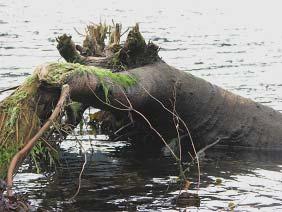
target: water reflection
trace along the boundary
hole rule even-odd
[[[83,33],[83,26],[91,21],[106,20],[110,23],[112,19],[123,23],[124,30],[136,22],[141,23],[141,29],[146,39],[150,39],[162,47],[160,54],[171,65],[184,69],[232,91],[278,109],[282,109],[281,93],[282,47],[282,28],[275,23],[282,17],[280,1],[233,0],[229,1],[221,0],[206,1],[201,0],[159,1],[106,0],[102,2],[87,0],[82,2],[77,0],[48,1],[40,0],[0,0],[0,89],[18,85],[39,64],[50,61],[61,61],[54,38],[62,33],[71,33],[76,42],[82,38],[74,31],[73,26]],[[18,175],[16,183],[19,191],[28,193],[34,205],[38,205],[52,211],[61,210],[69,211],[134,210],[146,211],[153,210],[169,210],[176,209],[170,200],[180,191],[175,179],[178,174],[173,160],[165,157],[149,158],[138,158],[126,143],[121,142],[113,144],[93,139],[92,144],[85,137],[83,143],[87,151],[88,163],[83,177],[81,193],[73,204],[66,201],[74,194],[83,158],[79,151],[79,147],[71,138],[61,147],[65,150],[62,166],[57,173],[46,176],[30,173],[27,166],[22,167],[23,173]],[[199,194],[201,198],[201,211],[226,210],[230,202],[237,204],[235,208],[241,211],[272,210],[281,210],[281,160],[279,153],[231,150],[213,150],[208,151],[207,157],[201,162],[202,182]],[[190,181],[196,183],[197,171],[191,169]],[[222,179],[222,185],[214,185],[217,178]],[[0,100],[9,94],[1,93]]]
[[[26,170],[17,176],[16,184],[18,191],[27,192],[34,204],[49,210],[58,211],[62,210],[83,211],[103,210],[107,211],[138,210],[142,211],[159,210],[178,210],[173,201],[174,197],[179,194],[179,188],[177,167],[172,158],[162,156],[158,157],[150,157],[137,155],[130,145],[124,142],[113,143],[105,141],[95,141],[93,146],[88,139],[82,139],[87,153],[87,165],[82,178],[80,192],[74,203],[68,201],[75,192],[78,185],[78,178],[84,158],[77,147],[75,142],[71,140],[65,142],[61,165],[55,174],[47,176],[36,174],[25,174]],[[198,193],[201,199],[201,206],[197,208],[190,207],[189,210],[228,210],[228,204],[234,203],[239,211],[253,210],[261,208],[265,210],[281,209],[282,193],[281,179],[282,175],[280,162],[282,157],[278,152],[259,152],[252,150],[229,150],[213,148],[207,151],[206,155],[201,162],[201,187]],[[192,167],[188,177],[192,183],[191,192],[197,193],[196,188],[198,173],[196,167]]]

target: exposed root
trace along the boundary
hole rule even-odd
[[[110,28],[109,46],[121,45],[120,44],[120,39],[122,35],[121,34],[122,25],[117,23],[115,24],[114,22],[112,27],[110,27]]]
[[[61,95],[57,104],[52,114],[39,131],[35,134],[33,138],[27,142],[23,148],[14,156],[10,164],[8,169],[7,180],[7,184],[8,188],[7,190],[8,196],[12,196],[13,175],[16,167],[21,160],[30,152],[32,148],[40,138],[49,128],[59,115],[61,112],[64,105],[69,94],[69,86],[65,84],[62,88]]]
[[[64,58],[67,62],[84,64],[85,58],[80,55],[76,49],[76,47],[73,41],[72,42],[72,37],[65,34],[55,39],[58,41],[57,48],[59,52]]]
[[[110,28],[105,24],[103,24],[99,23],[101,24],[96,24],[88,25],[85,31],[86,31],[86,36],[84,42],[83,40],[83,45],[81,53],[84,56],[105,56],[103,52],[105,47],[105,40],[108,32],[108,28]]]
[[[137,23],[129,32],[127,38],[124,44],[120,45],[120,39],[123,34],[121,34],[121,24],[114,24],[110,26],[101,23],[97,24],[88,25],[86,29],[86,35],[82,46],[78,45],[75,45],[70,36],[65,34],[57,38],[58,43],[57,48],[62,57],[68,62],[100,67],[112,69],[114,71],[121,71],[150,64],[160,60],[158,55],[159,47],[151,42],[146,43],[142,35],[139,30],[139,26]],[[107,46],[105,45],[105,41],[108,37],[109,42]]]
[[[36,94],[39,82],[36,77],[32,76],[27,79],[23,85],[18,88],[8,97],[3,100],[0,104],[0,127],[1,131],[0,136],[0,178],[5,178],[7,173],[7,167],[11,159],[25,143],[26,139],[29,139],[29,136],[34,134],[39,128],[41,124],[40,119],[37,114],[37,106],[38,102]]]

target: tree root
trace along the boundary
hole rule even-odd
[[[224,139],[228,145],[234,145],[266,147],[281,147],[282,127],[282,115],[272,109],[235,95],[196,77],[173,68],[164,63],[158,56],[158,47],[150,42],[146,43],[140,32],[137,24],[130,31],[124,44],[120,45],[121,25],[116,25],[111,29],[104,25],[87,26],[86,37],[83,46],[75,45],[70,36],[64,35],[58,38],[58,49],[61,55],[69,63],[79,63],[83,65],[65,63],[51,64],[39,67],[35,73],[30,83],[26,83],[25,90],[21,87],[13,93],[9,99],[2,104],[0,118],[0,151],[10,154],[3,159],[0,168],[0,177],[5,178],[7,167],[10,163],[7,180],[8,186],[8,195],[12,196],[13,175],[17,168],[43,134],[47,142],[53,135],[62,139],[73,130],[82,118],[84,110],[89,106],[110,112],[114,118],[114,122],[119,122],[119,127],[112,131],[116,139],[123,137],[130,138],[133,144],[138,138],[142,141],[152,141],[157,148],[166,146],[179,165],[180,175],[186,181],[185,173],[189,171],[189,167],[184,170],[183,153],[189,154],[198,167],[198,189],[200,185],[200,165],[199,157],[207,149],[217,144]],[[62,108],[69,92],[72,100],[78,104]],[[81,178],[87,160],[85,160],[79,179],[78,189],[73,198],[79,193]],[[66,111],[65,119],[53,123],[55,119],[62,118],[60,111]],[[175,138],[179,149],[174,148],[168,142]],[[104,39],[109,35],[109,45],[105,46]],[[64,86],[59,99],[59,91],[65,83],[71,87]],[[86,67],[82,65],[93,66],[97,67]],[[220,139],[214,141],[215,136]],[[57,107],[53,108],[57,101]],[[18,147],[22,148],[18,153]],[[107,122],[105,116],[103,121]],[[7,151],[11,147],[12,151]]]
[[[147,64],[151,64],[162,59],[158,55],[159,47],[150,41],[147,43],[140,32],[138,24],[131,28],[124,44],[120,45],[120,38],[123,34],[120,33],[121,29],[121,24],[115,24],[112,26],[108,26],[104,24],[95,24],[87,26],[85,38],[82,46],[76,44],[72,41],[72,37],[65,34],[57,38],[58,43],[57,48],[60,54],[67,62],[84,64],[90,66],[96,66],[110,69],[116,72],[119,71],[123,71],[132,68],[141,67]],[[108,36],[109,40],[109,44],[105,46],[105,40]]]
[[[69,96],[69,86],[65,84],[62,88],[61,95],[55,108],[52,114],[42,127],[33,138],[29,140],[23,148],[13,157],[8,169],[7,180],[7,192],[8,196],[12,196],[13,194],[12,190],[13,182],[13,175],[16,168],[20,161],[22,161],[25,156],[29,153],[38,140],[49,128],[52,124],[57,118],[61,112],[63,108],[68,96]]]

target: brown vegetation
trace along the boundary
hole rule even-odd
[[[88,26],[83,45],[75,45],[70,36],[63,35],[58,38],[58,50],[62,57],[69,63],[55,63],[38,66],[33,75],[10,96],[3,100],[0,104],[0,169],[1,177],[7,179],[8,185],[12,187],[12,177],[20,163],[30,152],[38,139],[47,143],[59,134],[65,136],[72,131],[81,120],[84,110],[90,106],[101,109],[100,119],[106,120],[105,124],[112,139],[129,139],[139,147],[149,151],[152,147],[156,148],[167,147],[178,162],[186,155],[197,158],[197,151],[218,144],[259,148],[281,149],[282,127],[282,115],[275,110],[229,92],[204,80],[170,66],[160,59],[158,55],[159,48],[151,42],[146,43],[140,32],[138,24],[130,30],[124,44],[120,44],[121,32],[121,25],[115,24],[111,27],[102,24]],[[170,146],[170,141],[176,141],[179,147],[178,152]],[[105,37],[109,37],[109,45],[105,44]]]

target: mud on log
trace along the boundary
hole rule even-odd
[[[146,43],[139,30],[138,24],[131,29],[124,44],[120,44],[121,30],[121,25],[117,24],[111,27],[101,24],[87,27],[85,39],[82,46],[74,44],[70,36],[64,35],[58,38],[58,50],[68,63],[52,63],[38,66],[33,74],[14,92],[0,103],[0,178],[6,178],[8,169],[12,160],[19,150],[23,149],[49,119],[59,99],[62,88],[67,84],[69,88],[69,99],[68,104],[61,108],[61,112],[56,121],[45,132],[40,138],[40,142],[47,143],[54,134],[66,135],[72,131],[79,122],[85,109],[90,106],[106,111],[114,139],[129,139],[136,143],[143,142],[149,145],[163,146],[172,139],[177,138],[181,140],[183,154],[193,153],[192,136],[196,150],[217,142],[226,145],[276,149],[282,147],[282,114],[268,107],[231,93],[202,79],[196,77],[188,73],[176,69],[166,64],[158,55],[159,48],[151,42]],[[16,163],[17,168],[30,150],[29,148]],[[172,152],[176,158],[180,158],[180,153]],[[105,39],[108,35],[109,44],[105,46]]]

